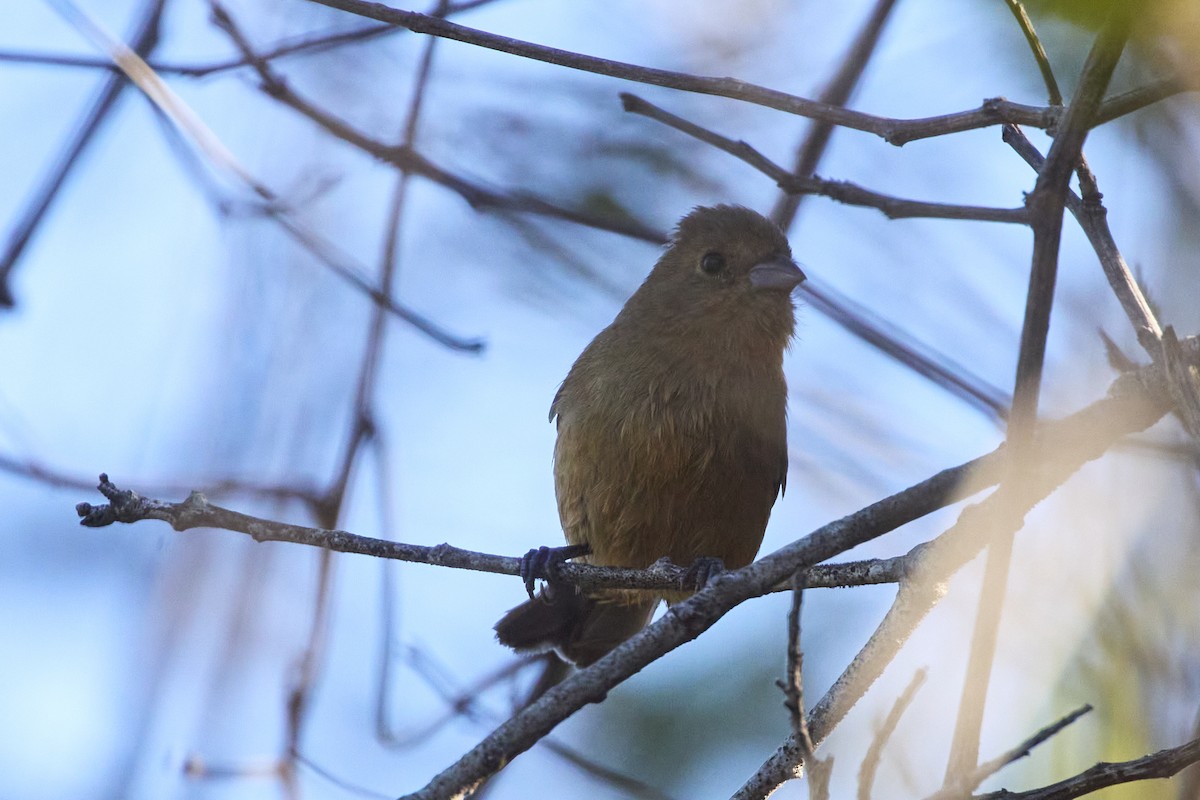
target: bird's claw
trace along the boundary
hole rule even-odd
[[[682,580],[684,588],[700,590],[705,588],[711,580],[727,570],[721,558],[701,556],[697,558],[687,569]]]
[[[537,579],[552,581],[557,579],[559,569],[566,560],[588,554],[591,548],[586,545],[569,545],[561,547],[553,547],[543,546],[529,550],[520,560],[519,573],[530,599],[534,599],[534,587]]]

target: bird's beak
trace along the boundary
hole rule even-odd
[[[749,278],[751,285],[754,289],[769,289],[790,292],[802,282],[806,280],[806,276],[803,272],[791,259],[780,256],[758,263],[749,270]]]

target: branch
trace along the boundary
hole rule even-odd
[[[445,544],[430,546],[403,543],[357,535],[346,531],[307,527],[251,516],[213,504],[201,492],[193,491],[186,500],[177,503],[148,498],[130,490],[120,489],[102,473],[98,489],[110,502],[97,506],[81,502],[75,507],[84,527],[104,527],[117,522],[129,524],[145,520],[165,521],[179,532],[197,528],[212,528],[244,533],[259,542],[276,541],[317,547],[332,551],[421,564],[515,576],[520,574],[520,558],[472,551]],[[689,570],[662,560],[646,569],[603,567],[580,563],[564,563],[556,577],[585,589],[622,588],[655,591],[677,591],[696,587],[685,582]],[[901,558],[818,565],[810,571],[807,585],[816,589],[897,582],[907,567]],[[787,591],[791,587],[784,581],[774,591]]]
[[[625,111],[648,117],[715,147],[740,159],[773,180],[784,191],[790,195],[813,194],[825,196],[846,204],[875,208],[890,219],[911,218],[936,218],[1029,224],[1029,214],[1025,207],[1007,209],[909,200],[878,193],[850,182],[830,180],[807,174],[794,174],[769,159],[744,141],[735,141],[675,115],[633,94],[622,92],[620,96]]]
[[[1006,0],[1007,5],[1017,21],[1022,32],[1025,37],[1040,71],[1047,90],[1048,99],[1051,106],[1062,106],[1063,98],[1052,70],[1045,50],[1033,27],[1032,22],[1020,0]]]
[[[1112,786],[1144,780],[1170,778],[1188,766],[1200,761],[1200,737],[1180,746],[1162,750],[1138,759],[1114,763],[1101,762],[1071,778],[1041,788],[1020,792],[1002,790],[978,796],[976,800],[1070,800]]]
[[[289,38],[267,49],[261,55],[262,59],[270,60],[298,54],[323,52],[347,44],[369,41],[379,36],[404,30],[388,24],[372,24],[351,30]],[[0,62],[95,69],[121,74],[121,70],[110,59],[57,53],[0,50]],[[208,63],[182,64],[147,60],[154,72],[193,78],[200,78],[249,66],[249,61],[244,58],[230,58]]]
[[[1107,211],[1100,202],[1101,198],[1098,192],[1086,201],[1068,189],[1065,199],[1066,206],[1074,216],[1095,250],[1108,282],[1135,330],[1139,342],[1152,358],[1158,358],[1162,328],[1117,246],[1107,223]],[[1038,173],[1043,169],[1045,159],[1018,127],[1006,125],[1003,130],[1003,139]]]
[[[1010,122],[1044,128],[1053,127],[1059,119],[1059,109],[1024,105],[1000,99],[987,100],[977,109],[934,117],[907,120],[886,118],[849,110],[839,105],[815,101],[731,78],[707,77],[641,66],[567,51],[478,30],[415,12],[401,10],[366,0],[310,0],[321,5],[404,27],[415,32],[447,38],[473,45],[564,67],[626,80],[696,93],[725,97],[877,135],[892,144],[901,145],[911,141]]]
[[[1040,730],[1016,747],[987,762],[981,764],[954,786],[947,786],[927,797],[926,800],[956,800],[970,795],[982,782],[1010,764],[1029,755],[1033,748],[1043,743],[1067,727],[1079,718],[1093,710],[1089,703],[1070,713],[1052,724]]]

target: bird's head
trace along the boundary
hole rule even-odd
[[[793,260],[787,239],[775,224],[752,210],[740,206],[722,205],[696,208],[680,221],[664,254],[626,309],[639,317],[655,319],[658,324],[683,335],[723,337],[722,332],[743,336],[766,335],[782,344],[791,336],[794,321],[791,292],[806,277]]]

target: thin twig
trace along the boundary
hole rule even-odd
[[[1161,326],[1115,242],[1107,221],[1107,211],[1101,203],[1098,190],[1094,193],[1092,202],[1086,202],[1072,191],[1068,191],[1065,202],[1092,245],[1107,279],[1131,324],[1143,349],[1153,358],[1158,356],[1162,331]],[[1018,127],[1005,125],[1002,138],[1036,171],[1040,172],[1046,160]]]
[[[1170,778],[1185,768],[1200,761],[1200,737],[1176,748],[1165,749],[1138,759],[1114,763],[1100,763],[1072,777],[1056,783],[1032,790],[1017,792],[1002,790],[978,796],[975,800],[1071,800],[1107,787],[1145,780]]]
[[[789,713],[793,734],[801,744],[805,764],[809,763],[815,751],[815,747],[807,725],[803,688],[803,654],[801,642],[801,626],[803,594],[806,584],[804,572],[797,572],[792,578],[792,603],[787,619],[788,642],[787,651],[786,680],[778,682],[785,695],[785,707]]]
[[[816,746],[808,728],[803,689],[803,652],[801,642],[801,626],[803,594],[806,584],[805,571],[799,570],[792,577],[792,604],[787,619],[788,637],[786,679],[776,683],[784,691],[785,699],[784,704],[789,713],[793,738],[799,743],[801,751],[801,763],[807,772],[810,800],[826,800],[829,796],[829,780],[832,773],[833,760],[831,756],[819,760],[815,755]]]
[[[883,751],[918,690],[923,686],[928,674],[927,667],[918,669],[905,689],[893,704],[887,716],[877,728],[859,769],[857,796],[858,800],[870,800],[874,782],[882,756]]]
[[[1029,755],[1033,749],[1063,730],[1082,716],[1093,710],[1091,704],[1086,704],[1048,726],[1043,728],[1017,746],[995,758],[981,764],[969,774],[963,777],[961,783],[943,788],[931,795],[927,796],[926,800],[956,800],[967,797],[987,779],[1012,763]]]
[[[846,204],[875,208],[891,219],[924,217],[1029,224],[1027,208],[998,208],[917,201],[881,194],[849,182],[823,179],[809,174],[794,174],[772,161],[746,142],[732,140],[669,112],[631,93],[622,92],[620,96],[625,111],[638,114],[655,120],[737,157],[770,178],[788,194],[813,194],[825,196]]]
[[[1021,1],[1022,0],[1006,0],[1007,5],[1017,21],[1020,28],[1028,43],[1046,86],[1049,104],[1053,106],[1062,106],[1063,98],[1052,70],[1045,50]]]
[[[975,375],[967,368],[916,342],[857,302],[827,284],[819,284],[811,278],[799,287],[811,307],[868,344],[985,414],[993,421],[1007,420],[1010,399],[1008,395]]]
[[[405,30],[389,24],[372,24],[349,30],[296,37],[278,43],[264,50],[260,57],[268,61],[294,55],[318,53],[349,44],[370,41],[384,34],[401,32]],[[51,66],[100,69],[118,74],[122,71],[110,59],[64,54],[0,50],[0,61]],[[249,66],[249,62],[244,56],[200,64],[178,64],[147,59],[148,64],[156,73],[200,78]]]

